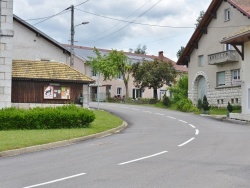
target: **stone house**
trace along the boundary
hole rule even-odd
[[[95,84],[90,84],[90,94],[92,100],[96,100],[98,87],[98,79],[99,79],[100,98],[98,99],[101,101],[105,100],[108,94],[112,97],[116,96],[120,96],[120,97],[124,96],[126,92],[124,82],[122,78],[118,76],[116,79],[104,81],[102,75],[98,78],[98,74],[89,66],[85,64],[76,68],[85,74],[89,76],[96,81]],[[137,54],[128,52],[124,52],[127,57],[133,62],[131,63],[142,62],[143,60],[150,61],[154,61],[154,59],[160,59],[168,62],[168,61],[172,62],[174,67],[177,71],[179,76],[187,73],[187,68],[183,66],[178,65],[174,62],[168,58],[163,55],[163,51],[160,51],[158,56],[148,55]],[[134,99],[139,98],[153,98],[153,89],[146,88],[143,90],[135,87],[133,83],[133,78],[130,74],[129,84],[128,82],[129,97]],[[94,48],[87,47],[83,46],[74,46],[75,62],[79,62],[81,60],[84,62],[90,58],[88,57],[95,57]],[[166,94],[169,95],[169,92],[167,90],[168,85],[164,85],[163,87],[158,89],[157,94],[158,92],[158,99],[161,99],[165,93]],[[102,55],[109,53],[112,50],[102,49],[98,49]],[[70,47],[69,45],[65,45],[66,47]]]
[[[205,14],[187,44],[184,51],[176,64],[188,66],[189,85],[188,90],[189,98],[194,102],[192,103],[197,104],[198,99],[202,99],[204,95],[206,95],[211,106],[227,107],[228,102],[234,105],[242,105],[242,113],[250,113],[250,88],[249,90],[250,76],[247,70],[249,70],[250,50],[249,36],[250,14],[250,0],[213,0],[205,13]]]
[[[70,58],[71,54],[68,46],[63,45],[59,43],[44,33],[20,18],[14,14],[13,19],[13,25],[15,34],[13,38],[13,52],[12,52],[14,60],[23,60],[53,62],[61,62],[70,65]],[[87,47],[75,46],[74,51],[74,63],[73,68],[84,74],[89,76],[97,82],[89,85],[90,99],[96,100],[97,95],[98,81],[98,76],[90,67],[85,64],[85,61],[90,57],[94,57],[95,55],[92,48]],[[118,75],[117,79],[104,82],[102,77],[100,77],[99,85],[100,91],[100,100],[105,100],[109,92],[112,97],[117,96],[121,96],[125,95],[125,88],[123,80]],[[167,58],[163,56],[163,52],[159,52],[159,56],[142,55],[131,53],[126,53],[129,59],[135,62],[145,60],[153,61],[156,58],[160,58],[166,61],[171,61],[176,69],[180,74],[187,74],[187,68],[182,66],[176,65],[176,63]],[[132,98],[153,98],[153,90],[149,89],[141,90],[133,85],[133,80],[131,77],[129,84],[129,96]],[[158,90],[158,98],[160,98],[167,92],[166,87],[168,86],[164,86]],[[99,49],[103,53],[107,53],[111,50]]]

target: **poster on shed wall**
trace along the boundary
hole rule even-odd
[[[64,86],[44,86],[44,99],[70,99],[70,87]]]

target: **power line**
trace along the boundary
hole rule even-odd
[[[161,25],[151,24],[140,23],[138,22],[130,21],[114,18],[105,16],[94,13],[89,12],[84,10],[78,9],[76,7],[76,10],[84,12],[90,14],[100,17],[102,17],[108,19],[122,22],[134,24],[149,26],[157,27],[161,27],[174,28],[194,28],[196,27],[182,26],[179,27],[177,26]]]
[[[90,41],[92,42],[99,41],[109,37],[114,34],[120,31],[126,27],[131,24],[130,22],[121,28],[111,33],[110,34],[98,39]],[[136,18],[133,20],[131,21],[133,22],[141,17],[152,9],[163,0],[160,0],[152,6],[141,14]]]
[[[144,4],[129,15],[124,19],[126,19],[130,17],[142,8],[148,4],[151,0],[148,1]],[[122,23],[117,23],[119,24],[116,24],[109,28],[104,31],[101,32],[101,33],[94,35],[97,36],[102,35],[103,34],[115,27],[119,25],[120,24]],[[77,10],[88,13],[89,12],[79,9],[76,8],[76,10]],[[96,15],[102,17],[104,16],[101,16],[93,13],[93,15]]]
[[[41,23],[45,21],[58,15],[60,15],[70,11],[69,9],[71,8],[69,7],[56,14],[50,16],[38,18],[24,20],[27,21],[35,20],[39,20],[43,19],[43,20],[32,25],[36,25]],[[89,1],[90,0],[87,0],[75,6],[76,7],[81,5]]]

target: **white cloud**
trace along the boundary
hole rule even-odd
[[[181,46],[185,46],[194,30],[194,29],[159,27],[155,27],[136,24],[130,24],[97,16],[80,11],[81,10],[87,11],[96,14],[121,20],[133,21],[146,24],[165,26],[184,27],[188,26],[193,27],[201,10],[206,10],[212,0],[177,0],[173,1],[169,0],[146,0],[142,1],[126,0],[113,1],[113,0],[98,1],[94,0],[89,1],[75,8],[75,25],[84,21],[89,21],[88,25],[79,26],[75,28],[76,32],[75,35],[76,45],[80,45],[94,47],[94,46],[109,49],[118,49],[127,50],[131,48],[135,49],[139,44],[146,45],[148,54],[157,55],[159,51],[164,51],[165,55],[171,59],[176,60],[176,53]],[[77,5],[85,1],[83,0],[74,0],[69,2],[68,0],[53,1],[49,0],[23,0],[21,1],[14,1],[14,13],[18,16],[25,20],[53,15],[60,12],[68,7],[72,4]],[[63,43],[68,43],[70,35],[70,11],[52,18],[35,26],[53,38]],[[30,20],[29,23],[34,24],[42,20]]]

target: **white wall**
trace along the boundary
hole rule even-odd
[[[217,89],[216,82],[216,72],[225,71],[228,77],[226,81],[226,86],[231,86],[231,81],[230,74],[231,70],[237,69],[241,69],[242,65],[241,60],[241,56],[239,62],[223,64],[219,65],[208,65],[208,55],[224,51],[224,45],[219,42],[225,37],[231,36],[233,34],[250,23],[249,19],[228,3],[223,1],[217,12],[217,19],[213,19],[210,23],[208,29],[208,33],[203,35],[199,41],[198,45],[198,49],[194,49],[190,57],[189,69],[188,73],[189,77],[189,96],[196,105],[197,101],[197,97],[194,93],[198,92],[194,89],[195,85],[195,80],[199,75],[203,75],[207,80],[207,87],[208,95],[208,99],[212,105],[217,105],[217,99],[224,100],[224,104],[220,106],[226,106],[228,101],[233,97],[238,98],[240,97],[241,93],[240,87],[234,88],[225,88]],[[224,22],[224,9],[230,8],[231,13],[231,17],[230,21]],[[204,55],[204,67],[199,67],[198,65],[199,61],[197,56]],[[238,25],[240,27],[234,27]],[[239,103],[241,101],[239,98]]]
[[[65,63],[69,65],[69,56],[67,53],[63,53],[63,50],[46,40],[41,36],[37,36],[35,32],[32,31],[15,20],[14,21],[14,31],[15,33],[13,41],[13,59],[20,60],[40,60],[45,59]]]

